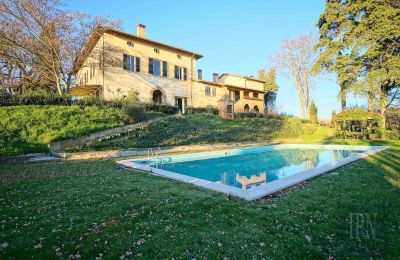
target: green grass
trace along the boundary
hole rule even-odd
[[[277,258],[317,258],[326,259],[332,256],[336,258],[353,257],[396,258],[400,257],[400,145],[392,142],[393,148],[335,170],[339,175],[326,174],[309,180],[305,185],[285,195],[268,200],[248,202],[186,184],[127,169],[117,171],[112,161],[79,161],[26,165],[0,165],[0,258],[52,258],[59,256],[65,258],[78,254],[84,258],[94,258],[100,255],[107,258],[117,258],[125,254],[130,257],[163,258],[208,259],[228,257],[232,259]],[[361,214],[365,219],[369,216],[375,216],[372,222],[374,235],[366,223],[359,227],[358,240],[355,231],[355,214]],[[349,233],[353,226],[353,238]],[[332,143],[341,141],[327,140]]]
[[[183,117],[171,118],[156,122],[142,129],[135,130],[126,135],[85,145],[78,149],[68,150],[71,151],[88,151],[93,150],[126,149],[136,147],[140,148],[179,145],[201,144],[214,143],[241,142],[268,141],[277,138],[298,137],[303,135],[315,138],[315,135],[321,136],[332,129],[322,128],[312,124],[304,123],[299,119],[295,118],[257,118],[226,120],[218,116],[201,114],[195,114]]]
[[[124,125],[124,115],[121,109],[115,108],[89,107],[81,108],[78,106],[30,106],[0,107],[0,156],[10,156],[36,152],[48,152],[48,144],[52,141],[82,136],[105,129],[116,127]],[[152,119],[161,116],[166,116],[162,113],[156,112],[147,112],[148,119]]]

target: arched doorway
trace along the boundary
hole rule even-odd
[[[247,113],[250,111],[250,108],[248,104],[247,103],[244,107],[244,112]]]
[[[152,97],[154,104],[157,104],[158,105],[162,103],[162,99],[163,95],[161,91],[160,90],[156,90],[154,91],[153,92]]]
[[[257,113],[259,113],[259,109],[257,105],[255,106],[254,107],[254,111]]]

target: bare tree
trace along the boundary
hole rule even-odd
[[[311,104],[311,92],[313,84],[313,77],[311,71],[316,58],[316,55],[313,48],[316,42],[312,34],[304,35],[297,38],[289,39],[284,40],[277,55],[274,57],[273,62],[281,73],[290,79],[294,81],[297,90],[301,111],[301,118],[307,118],[309,107]]]
[[[119,26],[121,22],[114,22],[104,18],[93,18],[85,14],[65,10],[57,0],[5,0],[0,2],[0,60],[17,67],[22,79],[33,77],[42,85],[46,85],[50,84],[60,94],[72,84],[73,76],[74,63],[91,31],[95,28],[96,24],[101,23],[111,26]]]

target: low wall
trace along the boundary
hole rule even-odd
[[[224,149],[241,148],[253,146],[257,146],[271,144],[271,142],[245,142],[241,143],[215,144],[195,145],[179,146],[174,146],[154,148],[141,148],[125,150],[110,150],[104,151],[82,152],[69,153],[61,152],[55,154],[67,160],[83,160],[90,159],[107,158],[145,156],[158,156],[162,154],[176,153],[208,151],[213,150]]]
[[[93,133],[87,136],[80,137],[51,143],[49,145],[50,155],[57,155],[62,154],[62,151],[64,151],[68,148],[76,148],[82,145],[96,141],[107,139],[127,133],[136,129],[142,128],[147,125],[151,123],[165,119],[169,117],[175,117],[181,114],[172,115],[165,117],[161,117],[138,123],[137,124],[127,125],[120,127],[105,130]]]

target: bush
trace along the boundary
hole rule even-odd
[[[125,120],[123,121],[127,124],[132,124],[144,121],[145,119],[146,121],[146,115],[144,110],[145,110],[144,106],[140,104],[128,104],[130,103],[123,105],[123,111],[126,116]]]
[[[400,140],[400,130],[381,130],[380,135],[381,133],[381,139],[386,140]]]
[[[246,118],[263,118],[264,116],[264,114],[253,112],[240,112],[242,113],[237,113],[235,114],[235,118],[241,118],[239,119]]]
[[[21,95],[5,96],[0,96],[0,106],[10,106],[33,105],[59,105],[68,106],[74,103],[71,97],[66,95],[60,96],[55,94],[42,92],[37,92],[29,91]]]
[[[81,107],[95,106],[104,107],[108,107],[121,108],[123,104],[123,100],[107,100],[94,96],[89,96],[79,99],[73,100],[71,96],[66,95],[62,95],[62,96],[54,94],[41,91],[30,91],[20,95],[19,94],[11,96],[0,96],[0,107],[9,106],[37,105],[55,105],[66,106],[77,105]]]
[[[237,113],[235,114],[235,118],[241,119],[252,118],[264,118],[279,119],[283,119],[283,117],[277,114],[272,113],[270,114],[259,113],[253,112],[240,112],[242,113]]]
[[[186,114],[192,114],[201,113],[217,115],[219,114],[219,110],[216,108],[210,106],[208,107],[187,107],[186,112]]]
[[[122,107],[124,103],[123,101],[118,99],[112,100],[105,100],[105,99],[94,96],[88,96],[81,99],[76,100],[72,103],[82,107],[97,106],[101,107],[105,107],[120,108]]]
[[[174,106],[164,105],[149,104],[145,104],[144,109],[147,112],[161,112],[166,114],[169,115],[175,114],[179,112],[179,108]]]

